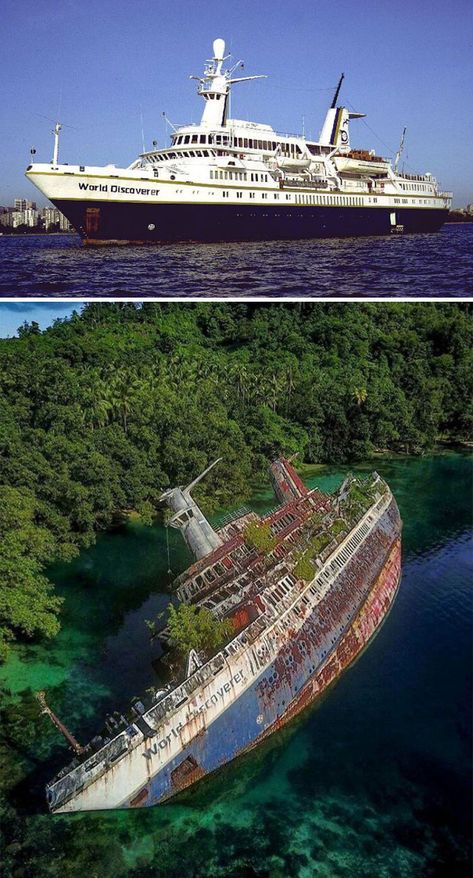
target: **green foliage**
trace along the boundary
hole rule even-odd
[[[298,578],[309,582],[314,578],[316,571],[314,564],[310,560],[309,555],[306,551],[298,560],[293,571],[294,575]]]
[[[334,536],[338,536],[341,532],[347,529],[347,523],[342,519],[336,519],[331,525],[329,529],[331,534]]]
[[[44,565],[56,552],[55,539],[49,530],[38,523],[38,505],[32,492],[25,488],[19,489],[7,486],[0,486],[0,659],[5,657],[8,642],[18,633],[29,636],[38,635],[50,637],[57,633],[59,627],[57,616],[62,600],[52,595],[52,585],[42,573]]]
[[[243,536],[246,544],[251,548],[253,548],[267,556],[275,547],[278,541],[272,536],[269,523],[255,521],[251,521],[244,529]]]
[[[0,579],[0,623],[3,638],[51,635],[57,624],[58,605],[44,575],[45,564],[56,558],[69,559],[124,515],[139,514],[146,523],[153,519],[161,492],[167,485],[185,484],[217,457],[225,459],[196,490],[207,511],[238,506],[275,456],[299,451],[306,463],[339,463],[362,458],[379,449],[421,453],[438,439],[471,440],[473,431],[472,340],[471,304],[465,303],[268,304],[254,303],[89,303],[82,311],[42,332],[34,323],[22,327],[19,338],[0,340],[0,486],[19,493],[6,496],[2,509],[3,552]]]
[[[177,608],[170,603],[169,607],[168,624],[173,645],[181,656],[186,657],[190,650],[202,651],[207,655],[211,655],[223,645],[231,636],[233,632],[233,623],[229,620],[221,620],[215,619],[207,608],[198,608],[193,605],[180,604]]]
[[[317,557],[330,542],[331,540],[331,535],[325,531],[311,538],[309,545],[310,547],[310,553],[311,557]]]

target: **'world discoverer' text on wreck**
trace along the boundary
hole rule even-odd
[[[103,732],[82,748],[46,706],[77,755],[47,786],[47,801],[52,812],[141,807],[160,803],[252,748],[320,696],[361,653],[382,624],[396,597],[401,573],[401,522],[397,505],[387,484],[377,473],[363,480],[349,476],[334,495],[307,489],[290,462],[282,458],[271,464],[271,479],[279,505],[262,518],[245,508],[226,518],[217,530],[210,525],[190,493],[201,475],[191,485],[167,490],[162,498],[173,512],[169,524],[179,529],[196,561],[175,580],[174,587],[178,600],[209,610],[216,619],[227,620],[232,632],[218,651],[203,655],[191,652],[180,680],[164,689],[152,690],[141,700],[135,700],[127,713],[110,717]],[[264,533],[263,545],[254,539],[254,531]],[[169,640],[169,629],[165,628],[160,635]]]

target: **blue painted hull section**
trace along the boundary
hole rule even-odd
[[[84,240],[94,243],[121,242],[152,243],[179,241],[288,240],[333,237],[353,237],[391,234],[390,213],[395,210],[397,223],[403,226],[406,233],[438,231],[448,215],[448,210],[421,208],[400,209],[397,204],[390,207],[344,207],[264,205],[230,205],[153,204],[94,202],[55,200],[55,205],[69,220]],[[95,216],[92,225],[88,224],[86,210],[91,207],[99,211]]]

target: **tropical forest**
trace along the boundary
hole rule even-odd
[[[51,562],[69,560],[94,542],[97,532],[108,530],[130,515],[149,523],[160,513],[159,497],[168,486],[188,483],[214,459],[224,458],[196,492],[207,513],[243,502],[275,456],[297,454],[299,463],[349,463],[377,453],[422,454],[439,443],[469,443],[472,438],[473,413],[472,324],[470,304],[375,303],[331,304],[141,303],[91,303],[42,332],[34,321],[20,326],[17,337],[0,340],[0,653],[4,657],[15,639],[53,638],[60,626],[61,603],[45,573]]]

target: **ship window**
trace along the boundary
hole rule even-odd
[[[210,569],[206,571],[205,571],[204,575],[207,580],[207,581],[211,583],[215,581],[215,577],[212,571]]]
[[[187,134],[184,138],[183,142],[186,144],[188,144],[190,141],[190,136],[188,135]]]
[[[211,169],[209,173],[210,179],[213,179],[213,172]]]
[[[248,148],[248,139],[246,138],[245,137],[243,142],[244,148]]]

